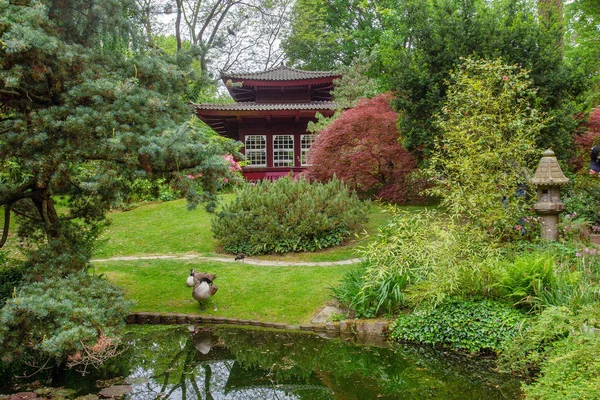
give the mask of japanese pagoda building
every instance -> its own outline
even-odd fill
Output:
[[[325,116],[332,116],[337,106],[332,101],[333,80],[341,77],[338,73],[328,71],[303,71],[282,65],[263,72],[249,72],[222,74],[221,77],[235,103],[229,104],[192,104],[197,116],[219,134],[242,142],[248,165],[242,169],[246,180],[275,179],[293,172],[300,172],[308,166],[307,156],[308,151],[316,136],[307,132],[308,121],[316,121],[315,114],[318,112]]]

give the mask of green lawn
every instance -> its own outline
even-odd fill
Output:
[[[99,249],[96,256],[100,258],[130,255],[171,254],[199,253],[205,255],[214,255],[216,246],[210,227],[210,216],[201,206],[193,210],[187,210],[186,201],[182,199],[169,202],[146,204],[129,211],[121,212],[113,212],[108,215],[111,224],[101,237],[107,241]]]
[[[255,266],[239,263],[229,263],[164,260],[144,260],[128,262],[104,262],[95,264],[95,272],[106,275],[108,279],[125,290],[127,299],[136,301],[133,311],[192,313],[233,318],[250,319],[291,324],[308,324],[316,312],[332,298],[329,287],[337,284],[344,273],[354,266],[316,267],[275,267]],[[208,301],[205,311],[201,311],[199,305],[191,296],[192,289],[186,286],[185,281],[191,269],[218,274],[215,283],[219,288],[217,294]]]
[[[96,253],[95,258],[105,258],[117,256],[151,255],[156,254],[178,254],[195,253],[207,256],[212,256],[220,254],[216,242],[213,238],[210,223],[211,216],[201,207],[191,211],[186,208],[185,199],[168,202],[143,205],[131,211],[110,213],[109,218],[112,223],[101,237],[106,240]],[[304,253],[259,257],[265,259],[273,259],[289,261],[335,261],[348,259],[356,257],[354,250],[364,239],[363,235],[348,239],[343,246],[312,253]],[[386,222],[389,216],[381,205],[373,204],[369,220],[365,227],[366,232],[373,233]],[[416,212],[423,209],[422,207],[404,207],[408,210]],[[232,195],[225,195],[223,201],[230,200]]]

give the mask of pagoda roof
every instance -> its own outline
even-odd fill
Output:
[[[310,80],[325,78],[330,78],[334,79],[341,76],[338,72],[332,71],[306,71],[288,67],[282,63],[278,66],[261,72],[242,72],[222,73],[221,78],[225,81],[229,79],[234,80],[270,81],[287,81]]]
[[[568,184],[569,180],[564,174],[558,162],[554,152],[549,149],[543,152],[534,176],[530,181],[533,185],[544,186],[558,186]]]
[[[222,104],[198,104],[192,103],[192,106],[198,111],[204,110],[219,111],[268,111],[291,110],[335,110],[337,107],[335,102],[329,101],[314,101],[307,103],[267,103],[245,102]]]

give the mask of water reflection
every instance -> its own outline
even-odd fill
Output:
[[[129,381],[133,387],[131,398],[136,399],[336,399],[514,399],[519,397],[519,381],[493,372],[489,361],[470,359],[425,348],[412,346],[395,346],[391,347],[359,346],[340,339],[326,339],[310,334],[217,327],[198,329],[191,334],[183,327],[135,327],[130,334],[131,349],[121,361],[128,363]]]

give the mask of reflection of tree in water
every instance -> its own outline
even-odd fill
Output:
[[[337,398],[346,400],[367,398],[408,399],[495,399],[505,398],[495,386],[507,388],[506,398],[518,398],[519,381],[506,381],[505,377],[493,374],[479,364],[461,357],[445,358],[441,352],[415,346],[384,348],[359,346],[339,340],[327,340],[308,334],[229,328],[217,328],[201,331],[194,335],[185,332],[179,327],[163,328],[136,334],[132,342],[136,350],[130,357],[130,378],[134,383],[132,399],[282,399],[305,399],[316,400]]]
[[[209,330],[204,330],[192,335],[186,335],[179,329],[161,331],[146,340],[134,339],[132,343],[140,357],[132,353],[130,361],[134,366],[128,380],[134,383],[131,399],[202,399],[211,400],[215,398],[240,399],[298,399],[303,397],[287,394],[297,388],[277,384],[270,379],[268,373],[258,370],[257,380],[265,379],[264,386],[255,382],[248,386],[236,388],[232,386],[231,380],[248,375],[233,358],[228,350],[219,339]]]

